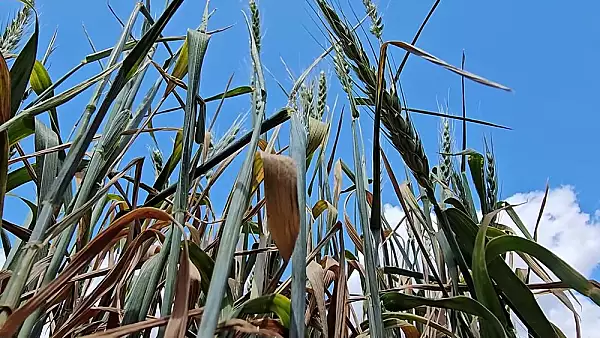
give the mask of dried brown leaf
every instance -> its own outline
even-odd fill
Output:
[[[127,325],[97,333],[83,337],[84,338],[117,338],[141,331],[142,330],[166,325],[170,318],[168,315],[167,317],[151,319]],[[195,309],[188,312],[188,317],[198,317],[202,315],[204,309]]]
[[[280,252],[281,255],[287,262],[291,256],[299,230],[299,209],[297,195],[297,175],[296,166],[294,162],[290,157],[282,155],[274,155],[261,152],[261,158],[263,163],[264,173],[264,186],[267,214],[267,223],[273,239]]]
[[[117,235],[122,230],[130,225],[134,221],[138,219],[156,219],[165,221],[172,220],[172,217],[164,211],[154,208],[148,207],[143,207],[132,211],[119,218],[110,226],[92,240],[78,254],[74,256],[70,263],[57,278],[40,291],[26,303],[11,314],[0,330],[0,337],[8,337],[12,336],[24,321],[32,312],[41,307],[48,302],[56,295],[60,294],[62,290],[70,285],[69,280],[75,276],[82,268],[86,267],[93,258],[106,248],[107,244],[111,242],[113,237]]]
[[[4,58],[0,52],[0,125],[10,119],[10,109],[11,91],[10,72]]]
[[[180,260],[180,264],[177,279],[177,285],[172,314],[166,328],[165,333],[165,337],[173,337],[184,338],[186,335],[187,320],[188,312],[189,289],[190,283],[190,262],[187,241],[184,241],[184,247],[181,251]]]
[[[326,338],[329,331],[328,326],[326,314],[325,303],[325,287],[324,282],[325,276],[323,267],[315,261],[311,261],[307,267],[307,277],[313,291],[312,294],[316,302],[316,304],[319,314],[320,324],[323,329],[323,333]]]

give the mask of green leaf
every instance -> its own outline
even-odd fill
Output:
[[[234,316],[239,317],[243,315],[255,315],[260,314],[275,313],[279,318],[281,320],[284,327],[289,328],[291,307],[291,301],[286,297],[280,294],[271,294],[249,300],[234,309]]]
[[[490,310],[503,324],[506,328],[507,324],[506,319],[503,313],[499,299],[489,275],[485,258],[485,252],[486,238],[488,226],[494,216],[502,210],[500,209],[486,215],[485,216],[479,228],[475,241],[472,258],[472,265],[473,277],[477,298],[480,302]],[[484,336],[487,329],[485,323],[481,323],[482,329]]]
[[[238,96],[250,93],[252,93],[254,89],[250,86],[239,86],[241,87],[234,88],[227,91],[204,99],[205,102],[212,102],[210,101],[220,100],[224,98],[229,98]]]
[[[242,233],[247,234],[252,234],[257,235],[261,233],[261,230],[256,222],[248,221],[246,221],[242,226]]]
[[[353,156],[356,175],[356,202],[358,205],[360,224],[362,231],[362,238],[365,250],[365,257],[366,279],[365,295],[368,299],[367,303],[368,315],[369,320],[372,324],[372,335],[376,337],[383,337],[381,314],[382,310],[381,305],[377,298],[379,291],[378,281],[376,272],[378,265],[378,238],[374,241],[374,236],[371,231],[369,223],[369,211],[367,203],[366,190],[367,180],[362,139],[359,134],[358,118],[353,118],[351,127],[353,134]]]
[[[188,70],[188,38],[186,35],[186,39],[178,52],[178,57],[171,75],[176,78],[181,80],[187,74]],[[165,91],[165,95],[175,88],[175,83],[169,83]]]
[[[21,167],[9,173],[6,186],[6,191],[8,192],[32,180],[32,179],[26,167]],[[31,165],[35,169],[36,165],[35,163]]]
[[[479,197],[482,211],[485,214],[489,212],[487,205],[486,192],[484,181],[484,157],[480,153],[473,152],[468,155],[468,162],[471,174],[472,179]]]
[[[290,206],[289,214],[298,213],[299,227],[292,254],[292,275],[291,296],[293,305],[291,310],[292,320],[290,335],[302,337],[305,336],[305,323],[306,301],[305,303],[306,291],[307,269],[306,265],[307,247],[307,239],[311,234],[308,229],[306,215],[304,208],[306,204],[306,182],[307,156],[311,156],[314,151],[308,152],[311,147],[311,143],[319,145],[321,143],[324,136],[319,136],[322,129],[313,127],[313,134],[311,139],[310,125],[311,125],[309,117],[309,131],[307,136],[306,127],[302,118],[299,113],[295,113],[291,118],[290,133],[290,152],[296,168],[296,180],[293,194],[297,194],[297,205]],[[316,303],[320,309],[321,320],[324,320],[325,316],[324,304],[322,300]],[[311,280],[311,284],[317,282],[312,280],[310,275],[311,269],[309,264],[309,280]],[[327,325],[326,322],[322,324],[324,332],[327,332]],[[321,121],[314,120],[314,126],[320,126]],[[267,189],[265,184],[265,196],[267,196]],[[318,144],[314,139],[319,137]],[[320,264],[313,263],[320,268]],[[312,288],[317,288],[314,284]]]
[[[51,89],[52,85],[52,81],[46,69],[42,63],[36,60],[31,74],[30,81],[30,86],[38,96],[44,93],[46,95],[54,96],[54,90]],[[55,107],[50,109],[50,121],[52,129],[57,135],[60,135],[60,130],[58,126],[58,121],[57,112]],[[47,89],[50,92],[46,93]]]
[[[507,337],[506,333],[497,317],[492,314],[487,308],[477,301],[465,296],[461,296],[437,299],[432,299],[409,295],[398,292],[387,292],[380,297],[386,309],[393,311],[406,311],[421,306],[425,306],[455,310],[463,312],[480,317],[488,323],[491,328],[489,337]]]
[[[36,60],[33,67],[33,70],[30,77],[30,84],[35,93],[39,95],[52,86],[52,82],[49,75],[47,71],[42,63]]]
[[[514,209],[512,205],[511,207],[507,202],[500,202],[500,207],[506,211],[506,212],[517,227],[523,234],[527,239],[533,240],[533,237],[519,216]]]
[[[33,134],[35,130],[34,127],[34,116],[27,116],[18,120],[14,123],[10,125],[7,131],[9,140],[10,146],[12,146],[21,140]]]
[[[556,275],[560,280],[571,288],[590,298],[595,303],[600,306],[600,288],[583,276],[564,261],[549,250],[535,242],[518,236],[505,235],[491,239],[486,248],[485,256],[488,263],[494,261],[498,256],[510,251],[515,251],[520,254],[527,254],[533,256],[542,263]]]
[[[138,321],[138,317],[145,293],[149,283],[153,270],[158,269],[159,257],[155,255],[145,262],[142,266],[139,274],[133,283],[131,288],[127,295],[125,303],[122,324],[125,325]]]
[[[533,332],[539,337],[555,337],[555,332],[553,326],[548,320],[539,305],[531,291],[515,274],[503,260],[494,260],[488,264],[488,271],[490,276],[501,291],[502,297],[523,323]],[[450,208],[444,211],[449,220],[465,258],[469,259],[472,255],[473,251],[473,247],[478,229],[478,227],[469,216],[454,208]]]
[[[181,163],[176,193],[173,204],[174,219],[180,224],[185,224],[190,184],[190,173],[193,169],[191,161],[193,148],[195,124],[194,120],[197,115],[199,122],[196,127],[201,133],[196,135],[203,140],[205,129],[204,125],[205,115],[205,109],[197,110],[196,96],[198,91],[202,65],[210,37],[204,33],[189,29],[187,33],[188,51],[188,89],[186,97],[182,137]],[[181,230],[176,224],[171,224],[168,234],[171,238],[166,273],[166,278],[163,299],[161,306],[161,314],[170,315],[176,286],[178,271],[178,265],[180,260]]]
[[[20,105],[22,100],[35,63],[38,43],[39,27],[37,13],[36,14],[34,32],[16,59],[10,71],[11,85],[11,117],[14,117]]]
[[[2,221],[4,206],[4,202],[7,185],[8,175],[8,162],[10,155],[10,139],[8,133],[5,131],[0,133],[0,222]],[[11,93],[10,84],[10,74],[4,58],[0,52],[0,123],[2,123],[10,118],[10,97]],[[2,230],[2,241],[6,242],[5,234]],[[5,244],[3,246],[6,252],[10,251]],[[0,223],[0,228],[2,228],[2,224]]]
[[[37,115],[49,110],[57,107],[69,101],[88,88],[95,83],[99,81],[121,65],[117,64],[112,67],[107,68],[102,72],[87,80],[57,95],[44,100],[34,105],[23,110],[0,126],[0,131],[9,129],[19,122],[22,119]]]
[[[392,318],[399,319],[407,321],[413,321],[424,325],[429,326],[446,335],[449,337],[456,337],[452,332],[443,326],[433,321],[429,318],[409,313],[397,312],[387,312],[382,314],[382,318],[384,321]]]

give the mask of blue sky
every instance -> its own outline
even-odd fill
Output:
[[[418,46],[451,63],[459,65],[462,49],[467,53],[467,70],[512,87],[515,93],[507,93],[484,87],[467,81],[467,112],[470,117],[487,120],[512,127],[513,132],[470,126],[468,135],[470,147],[481,149],[483,135],[493,137],[501,181],[502,194],[507,197],[517,192],[543,188],[547,178],[552,186],[570,184],[575,186],[582,208],[593,211],[600,206],[600,200],[596,193],[600,188],[600,182],[591,178],[598,163],[595,154],[596,127],[600,121],[593,97],[600,89],[596,61],[600,53],[600,28],[594,24],[593,10],[584,10],[555,1],[547,2],[542,6],[520,1],[485,2],[462,0],[441,3],[419,41]],[[78,63],[90,49],[82,29],[84,24],[98,49],[111,47],[115,42],[121,28],[107,8],[105,1],[57,1],[37,0],[40,15],[42,43],[46,43],[54,30],[58,28],[57,49],[51,59],[50,76],[56,78]],[[263,63],[287,88],[291,85],[280,57],[297,76],[322,49],[311,34],[322,44],[326,41],[315,22],[316,17],[307,1],[260,0],[263,34]],[[222,91],[230,74],[235,73],[234,84],[247,84],[249,75],[247,32],[241,10],[247,6],[245,1],[231,0],[211,4],[218,10],[211,21],[211,29],[235,24],[229,31],[214,36],[210,43],[200,92],[206,95]],[[449,99],[451,113],[460,114],[460,77],[411,56],[402,79],[409,106],[434,110]],[[434,1],[382,1],[378,5],[385,19],[384,39],[409,41]],[[165,32],[170,35],[183,35],[185,29],[199,24],[204,2],[187,0]],[[416,124],[432,162],[437,148],[438,120],[431,117],[415,116]],[[243,98],[227,105],[218,123],[220,132],[224,132],[232,118],[245,111],[247,101]],[[89,96],[83,95],[59,113],[64,125],[68,126]],[[285,103],[285,98],[277,88],[272,78],[267,74],[270,89],[268,112],[273,112]],[[112,6],[124,21],[133,6],[134,1],[113,1]],[[91,65],[78,74],[71,83],[98,72],[98,65]],[[17,1],[3,1],[0,8],[8,16]],[[326,61],[319,69],[326,70],[335,83],[330,63]],[[154,1],[153,13],[157,14],[163,1]],[[355,10],[362,14],[362,5],[357,1],[352,1]],[[367,148],[371,141],[367,133],[365,141]],[[456,124],[457,137],[461,127]],[[345,0],[341,6],[349,8]],[[172,126],[173,116],[168,116]]]
[[[589,0],[587,6],[574,6],[558,1],[547,1],[541,6],[534,2],[512,0],[492,1],[457,0],[442,1],[417,44],[421,48],[452,64],[459,65],[462,51],[467,55],[466,67],[469,71],[511,87],[515,92],[507,93],[466,81],[468,117],[494,122],[511,127],[512,131],[495,130],[472,125],[468,128],[469,146],[482,151],[483,136],[493,137],[501,184],[501,198],[543,189],[548,178],[552,188],[572,184],[580,211],[593,215],[600,207],[600,180],[592,178],[598,165],[596,129],[600,122],[594,95],[600,91],[597,61],[600,57],[600,29],[595,16],[600,6]],[[50,60],[50,74],[54,80],[76,65],[90,49],[82,28],[84,23],[97,49],[109,48],[115,43],[121,28],[108,9],[105,0],[36,0],[41,22],[41,53],[54,30],[58,27],[57,48]],[[287,89],[291,87],[282,59],[297,77],[322,50],[320,45],[326,42],[310,1],[259,0],[263,30],[262,43],[263,64]],[[217,8],[208,28],[213,29],[235,24],[230,30],[215,35],[210,43],[202,75],[201,94],[206,96],[222,92],[230,75],[235,74],[233,85],[249,84],[250,65],[246,27],[242,11],[248,7],[245,0],[212,1],[211,8]],[[437,110],[439,104],[449,103],[450,113],[460,114],[460,78],[450,72],[411,56],[402,77],[402,82],[410,107]],[[410,41],[433,2],[429,0],[377,1],[384,20],[384,39]],[[200,23],[204,2],[187,0],[165,30],[165,35],[184,35],[186,28],[196,28]],[[439,119],[415,115],[415,122],[432,164],[436,162]],[[227,101],[217,123],[217,132],[223,134],[234,118],[247,111],[249,98],[243,97]],[[89,98],[89,91],[58,110],[66,136]],[[287,103],[272,76],[266,73],[269,94],[267,113],[271,114]],[[338,153],[347,163],[352,164],[349,122],[347,117]],[[6,217],[18,223],[23,219],[24,206],[12,198]],[[339,106],[344,103],[330,61],[326,60],[316,69],[326,71],[336,94],[340,93]],[[121,19],[125,21],[135,1],[113,0],[112,5]],[[98,72],[100,67],[96,64],[87,66],[59,91]],[[0,2],[0,19],[4,20],[17,9],[18,1]],[[361,17],[364,12],[360,0],[340,1],[348,16],[352,16],[351,5]],[[178,113],[158,118],[155,125],[179,126],[181,119]],[[136,156],[148,154],[147,147],[152,144],[149,137],[143,135],[136,144]],[[160,133],[161,150],[168,156],[172,133]],[[362,121],[367,149],[372,143],[369,119],[365,114]],[[397,204],[389,184],[383,197],[385,203]],[[233,166],[222,182],[233,180],[239,167]],[[159,13],[165,1],[154,1],[153,15]],[[389,159],[400,169],[401,162],[396,154]],[[152,179],[149,161],[146,165],[147,182]],[[455,122],[456,136],[460,136],[460,125]],[[216,108],[209,105],[209,118]],[[224,190],[212,192],[217,198]],[[396,52],[395,56],[398,61],[403,54]],[[393,149],[384,141],[384,145],[392,153]],[[335,99],[331,94],[329,104]]]

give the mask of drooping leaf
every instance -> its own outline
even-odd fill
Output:
[[[308,117],[308,139],[306,153],[307,157],[311,157],[316,150],[322,143],[326,136],[329,131],[329,124],[323,122],[315,119],[316,118]]]
[[[549,250],[535,242],[518,236],[505,235],[497,237],[491,240],[486,247],[485,257],[488,264],[498,258],[498,256],[509,251],[514,251],[531,255],[549,268],[560,280],[587,297],[600,306],[600,287],[587,279],[568,264]]]
[[[494,260],[488,264],[488,271],[490,276],[502,292],[502,297],[519,318],[525,325],[529,329],[536,333],[540,337],[553,337],[556,333],[552,325],[543,312],[533,294],[527,287],[515,274],[503,260]],[[478,227],[470,217],[457,209],[450,208],[444,211],[449,220],[453,230],[456,234],[458,242],[464,254],[467,259],[472,256],[475,239],[477,235]]]
[[[313,296],[316,302],[321,325],[323,328],[323,332],[328,332],[328,326],[326,317],[325,296],[325,283],[324,285],[325,272],[322,266],[315,261],[311,261],[306,268],[306,272],[307,278],[311,286],[312,290]]]
[[[297,190],[297,174],[295,162],[290,157],[279,155],[267,154],[261,151],[261,158],[263,162],[265,187],[264,191],[265,195],[269,230],[275,243],[280,251],[282,257],[287,261],[291,257],[299,230],[299,216]]]
[[[190,291],[190,267],[187,241],[184,241],[182,250],[181,252],[180,265],[177,277],[177,285],[173,307],[173,311],[165,330],[165,337],[173,337],[182,338],[186,337],[187,325],[189,293]]]

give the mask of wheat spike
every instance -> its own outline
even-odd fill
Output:
[[[377,6],[370,0],[363,0],[363,4],[366,10],[366,12],[370,19],[371,23],[370,31],[377,39],[381,39],[382,32],[383,30],[383,26],[382,19],[377,10]]]
[[[26,28],[30,22],[32,15],[32,11],[29,6],[25,5],[18,11],[16,15],[10,23],[6,26],[4,31],[0,39],[0,51],[3,55],[14,54],[24,34]],[[33,5],[33,1],[30,1],[31,5]]]
[[[318,88],[318,93],[316,111],[315,117],[319,120],[321,119],[325,112],[326,103],[327,97],[327,85],[325,73],[324,71],[321,71],[319,75]]]
[[[497,175],[495,157],[493,153],[493,146],[488,146],[487,142],[485,142],[485,152],[486,164],[485,168],[486,190],[486,195],[489,212],[493,210],[497,201],[498,196]]]
[[[334,57],[334,66],[336,74],[342,86],[342,88],[346,93],[350,102],[351,109],[353,118],[357,118],[359,114],[358,110],[355,105],[353,99],[352,84],[352,80],[350,76],[350,71],[348,63],[342,48],[341,43],[334,43],[335,56]]]
[[[257,50],[260,52],[261,47],[260,28],[260,15],[258,7],[255,1],[256,0],[249,0],[249,6],[251,14],[251,24],[253,33],[256,43]]]
[[[304,84],[301,87],[299,95],[300,101],[301,106],[303,109],[304,116],[309,116],[314,117],[315,114],[314,109],[314,93],[313,89],[314,85],[311,81],[308,85]]]
[[[413,173],[419,185],[426,188],[431,186],[429,176],[429,166],[422,142],[415,129],[408,115],[404,118],[394,111],[382,111],[381,121],[388,131],[388,135],[394,146],[401,155],[407,165]]]
[[[348,64],[345,57],[339,55],[345,54],[354,63],[353,68],[357,76],[366,85],[365,92],[374,103],[377,91],[377,78],[375,70],[371,65],[365,52],[359,40],[346,23],[342,21],[334,10],[323,0],[318,0],[318,4],[335,34],[341,40],[335,45],[336,55],[334,62],[336,71],[344,89],[352,98],[351,83]],[[382,104],[381,121],[387,130],[394,147],[399,151],[407,165],[415,175],[418,183],[424,187],[430,187],[428,159],[425,154],[423,145],[408,116],[403,117],[401,113],[401,105],[397,95],[384,89]],[[358,110],[353,109],[353,116],[358,115]]]
[[[449,185],[450,180],[451,176],[452,166],[452,158],[450,154],[452,153],[452,144],[450,126],[449,119],[445,118],[442,121],[442,130],[440,144],[441,151],[439,167],[440,167],[440,179],[444,184]]]
[[[155,173],[155,177],[158,177],[164,166],[164,161],[162,152],[157,148],[155,147],[151,147],[153,148],[149,148],[150,153],[150,157],[152,162]]]

